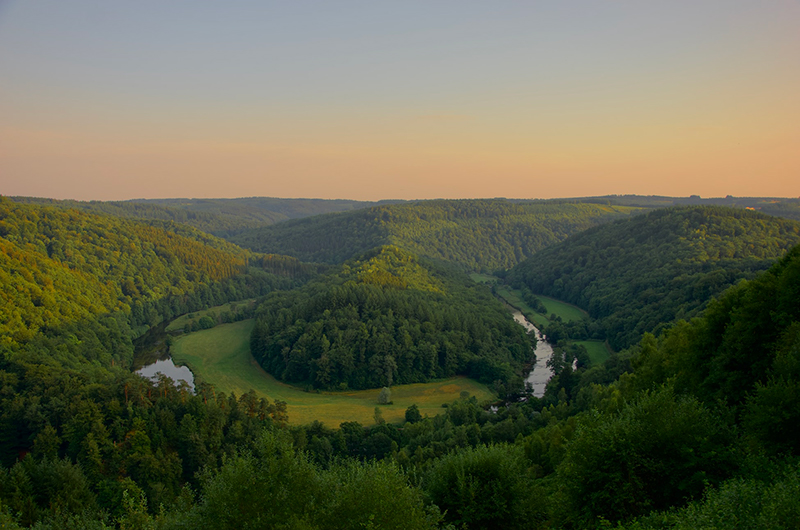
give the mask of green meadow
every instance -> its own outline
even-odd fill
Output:
[[[604,341],[596,340],[584,340],[582,341],[574,341],[574,344],[578,344],[582,345],[586,348],[591,364],[596,365],[601,364],[610,357],[611,351]]]
[[[250,354],[249,341],[254,322],[250,319],[183,335],[177,338],[171,348],[174,363],[187,365],[199,380],[212,384],[219,391],[241,395],[252,389],[261,397],[274,401],[281,400],[287,403],[290,424],[305,424],[318,420],[330,427],[337,427],[342,422],[357,421],[365,425],[374,424],[374,411],[380,389],[336,392],[307,392],[300,388],[280,382],[261,368]],[[466,391],[480,402],[492,401],[496,396],[485,386],[464,376],[435,382],[395,386],[391,388],[393,404],[380,406],[383,418],[388,422],[401,422],[409,405],[416,404],[423,415],[433,416],[442,412],[442,405],[458,399],[462,391]]]
[[[552,298],[542,295],[536,294],[537,298],[539,298],[547,309],[547,315],[555,314],[561,318],[564,322],[582,320],[590,318],[588,314],[583,310],[571,304]]]

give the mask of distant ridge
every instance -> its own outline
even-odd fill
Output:
[[[243,232],[229,239],[241,246],[257,251],[289,255],[305,261],[340,263],[378,246],[394,245],[418,255],[458,264],[462,269],[487,271],[509,268],[536,252],[573,234],[599,224],[640,212],[641,208],[562,201],[514,202],[500,199],[466,199],[462,200],[435,200],[379,206],[352,212],[331,214],[290,221]]]
[[[62,208],[72,208],[97,214],[102,214],[125,218],[153,219],[168,220],[185,224],[220,237],[227,237],[244,230],[267,225],[286,220],[333,212],[346,211],[399,201],[364,202],[351,200],[303,199],[284,199],[264,197],[257,197],[230,199],[138,199],[126,201],[86,201],[64,200],[30,197],[8,197],[14,202],[45,205]]]

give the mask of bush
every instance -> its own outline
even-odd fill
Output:
[[[601,517],[615,522],[680,505],[701,495],[706,485],[719,483],[733,467],[732,455],[724,449],[732,439],[729,432],[693,397],[676,397],[670,388],[645,393],[635,402],[626,406],[617,414],[593,412],[580,421],[557,473],[563,502],[560,517],[579,526]]]
[[[509,530],[519,528],[535,528],[544,520],[545,508],[541,500],[545,497],[535,495],[536,482],[527,472],[528,466],[520,446],[495,445],[469,448],[450,453],[434,464],[424,479],[423,487],[432,502],[445,513],[445,520],[458,528]]]

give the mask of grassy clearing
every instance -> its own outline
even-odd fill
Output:
[[[250,333],[254,324],[254,320],[246,320],[180,336],[171,348],[174,361],[178,364],[187,364],[198,379],[213,384],[217,389],[226,393],[234,392],[240,395],[252,389],[261,397],[265,397],[272,401],[281,400],[287,403],[290,422],[294,424],[304,424],[318,420],[333,428],[346,421],[357,421],[365,425],[374,424],[373,415],[380,389],[344,392],[330,392],[312,393],[281,382],[265,372],[251,356],[249,346]],[[442,412],[442,404],[451,402],[459,397],[461,391],[467,391],[481,402],[495,399],[494,395],[486,386],[467,378],[460,377],[437,382],[395,386],[391,388],[393,404],[381,406],[382,415],[387,422],[398,422],[403,420],[406,408],[416,403],[422,414],[432,416]]]
[[[254,303],[255,299],[247,299],[228,303],[203,310],[183,315],[177,318],[168,325],[165,331],[170,332],[183,330],[186,323],[191,324],[204,316],[210,316],[216,320],[215,316],[217,316],[226,311],[232,311],[232,306],[242,307]]]
[[[498,278],[494,276],[486,274],[476,273],[473,272],[468,275],[473,281],[477,283],[490,284],[497,283]]]
[[[590,318],[588,313],[576,306],[556,299],[541,295],[536,295],[542,302],[547,309],[547,315],[555,314],[560,317],[564,322],[568,322],[582,320]]]
[[[573,343],[582,345],[586,348],[590,361],[592,365],[597,365],[601,364],[610,357],[611,352],[604,341],[596,340],[586,340],[584,341],[576,341]]]

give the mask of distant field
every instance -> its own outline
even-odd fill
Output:
[[[611,353],[604,341],[596,340],[587,340],[583,341],[576,341],[573,343],[583,345],[586,349],[592,365],[596,365],[601,364],[610,357]]]
[[[470,278],[477,283],[491,284],[497,282],[498,278],[494,276],[486,274],[476,273],[469,273]]]
[[[181,331],[188,322],[190,324],[196,320],[198,320],[204,316],[213,314],[218,315],[225,311],[230,311],[232,306],[236,306],[241,307],[247,304],[253,303],[255,299],[247,299],[238,301],[232,302],[187,314],[181,316],[177,318],[168,325],[166,329],[167,332],[177,331]],[[190,319],[189,315],[194,315]]]
[[[311,393],[281,382],[265,372],[250,355],[249,340],[254,323],[252,319],[230,324],[219,325],[211,329],[191,333],[177,338],[171,348],[172,356],[176,364],[186,364],[198,378],[213,385],[220,391],[241,395],[252,388],[261,397],[266,397],[272,402],[280,400],[287,402],[290,424],[304,424],[318,420],[333,428],[346,421],[357,421],[365,425],[372,425],[379,389],[359,391]],[[493,400],[495,396],[486,386],[467,378],[459,377],[432,383],[404,385],[392,387],[393,404],[381,406],[382,415],[387,422],[398,422],[402,420],[406,409],[416,403],[422,414],[432,416],[442,412],[441,405],[457,399],[462,391],[467,391],[481,402]]]

